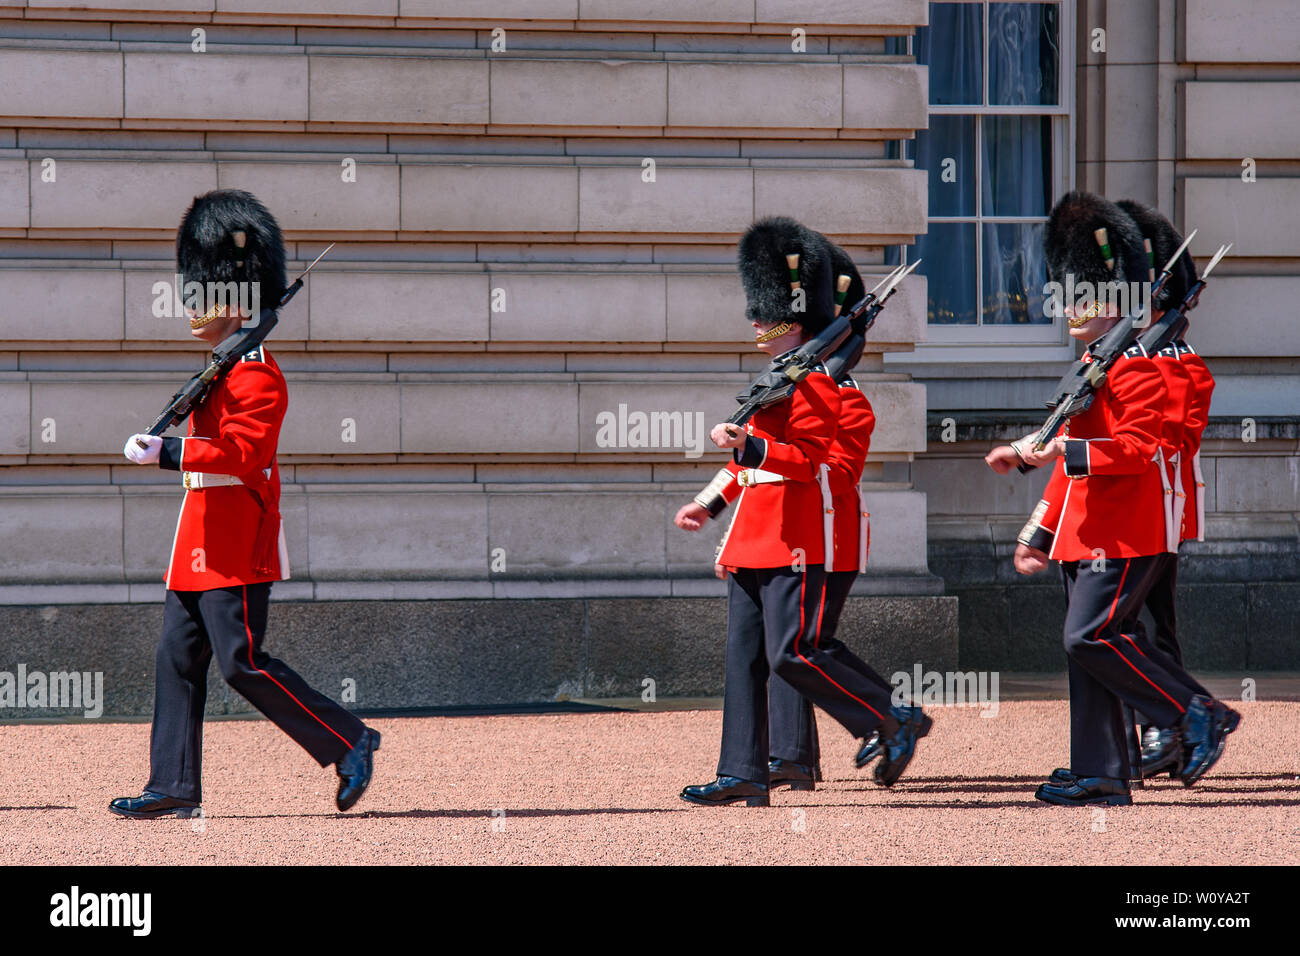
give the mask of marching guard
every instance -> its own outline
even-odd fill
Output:
[[[1068,604],[1063,638],[1068,661],[1071,716],[1071,765],[1055,771],[1035,794],[1042,801],[1063,805],[1129,805],[1132,772],[1123,705],[1145,715],[1163,732],[1176,736],[1184,753],[1179,778],[1192,787],[1217,761],[1236,712],[1204,693],[1185,670],[1156,651],[1137,616],[1159,572],[1169,545],[1163,493],[1168,474],[1162,467],[1162,421],[1168,403],[1165,380],[1155,362],[1135,345],[1116,361],[1098,387],[1091,404],[1039,453],[1025,440],[994,449],[985,460],[1003,474],[1021,461],[1035,467],[1056,462],[1043,498],[1020,534],[1014,560],[1018,572],[1028,574],[1044,569],[1049,559],[1059,561]],[[1137,283],[1149,275],[1141,231],[1128,214],[1102,197],[1072,191],[1054,206],[1045,231],[1049,278],[1068,287],[1067,275],[1100,289],[1108,283]],[[1098,297],[1086,311],[1064,303],[1071,336],[1091,345],[1121,319],[1115,304]]]
[[[1152,356],[1165,377],[1172,403],[1181,395],[1182,416],[1167,415],[1166,423],[1176,422],[1176,427],[1167,429],[1168,436],[1176,441],[1168,466],[1167,500],[1171,500],[1168,547],[1145,602],[1155,625],[1153,642],[1157,650],[1180,668],[1184,663],[1177,635],[1175,601],[1179,545],[1187,539],[1203,540],[1204,510],[1204,483],[1200,466],[1200,443],[1206,429],[1214,381],[1205,363],[1181,337]],[[1165,772],[1176,778],[1182,767],[1183,749],[1175,733],[1156,727],[1143,718],[1140,750],[1141,777],[1153,777]],[[1184,239],[1161,213],[1134,200],[1122,200],[1116,204],[1130,215],[1151,247],[1153,262],[1165,262],[1180,247]],[[1189,253],[1183,253],[1157,300],[1151,303],[1153,322],[1168,308],[1178,306],[1198,277]],[[1205,697],[1214,696],[1189,674],[1190,683]],[[1233,711],[1227,727],[1228,733],[1236,729],[1238,718]]]
[[[839,385],[821,370],[802,377],[790,397],[757,411],[743,430],[725,422],[712,428],[714,445],[733,450],[733,460],[675,519],[679,528],[695,531],[734,500],[737,506],[716,562],[728,569],[728,621],[722,747],[715,781],[682,789],[683,800],[709,805],[743,802],[750,806],[769,805],[769,757],[768,678],[773,672],[844,725],[854,736],[865,739],[878,729],[887,743],[876,779],[887,786],[895,782],[912,758],[917,737],[927,731],[929,718],[912,706],[891,713],[889,691],[863,676],[865,665],[847,666],[844,654],[832,654],[818,644],[827,606],[825,563],[834,559],[829,459],[843,409]],[[834,256],[825,237],[784,216],[755,222],[739,242],[739,267],[758,348],[775,357],[795,348],[828,325],[835,313]]]
[[[272,583],[290,576],[279,509],[280,481],[276,458],[277,441],[288,403],[287,384],[271,354],[259,345],[216,381],[190,418],[187,438],[164,438],[140,433],[128,439],[123,453],[132,462],[178,472],[185,490],[168,564],[162,636],[156,653],[156,687],[150,751],[151,775],[141,796],[113,799],[109,811],[130,818],[189,817],[200,813],[203,722],[208,664],[214,656],[224,679],[324,766],[335,763],[339,781],[335,806],[348,810],[368,787],[381,736],[344,708],[308,685],[297,673],[262,649]],[[185,283],[256,283],[261,302],[278,303],[286,289],[285,254],[280,228],[271,213],[249,192],[220,189],[196,198],[181,222],[177,240],[178,267]],[[206,306],[189,317],[191,335],[213,347],[238,331],[247,316],[239,307]]]
[[[838,377],[841,403],[839,426],[827,460],[833,515],[833,542],[826,573],[826,602],[817,646],[892,694],[892,687],[886,679],[851,652],[835,636],[841,614],[856,576],[865,570],[870,546],[869,516],[861,494],[860,483],[875,424],[873,408],[846,367]],[[812,703],[780,676],[773,674],[769,684],[769,714],[770,742],[769,787],[811,791],[821,776],[816,722]],[[858,301],[864,293],[863,281],[850,257],[838,245],[831,244],[838,293],[848,302]],[[878,730],[861,743],[853,763],[860,770],[882,753]],[[838,289],[845,278],[849,279],[845,292]]]

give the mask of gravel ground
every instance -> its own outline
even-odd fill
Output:
[[[711,863],[1300,864],[1300,703],[1239,703],[1244,719],[1215,769],[1192,790],[1167,779],[1135,793],[1135,806],[1102,810],[1052,808],[1033,800],[1033,788],[1068,755],[1067,703],[1059,700],[1004,701],[996,719],[982,719],[974,709],[932,709],[935,725],[901,783],[886,791],[850,765],[855,741],[820,714],[826,781],[816,793],[777,793],[772,808],[702,808],[678,799],[680,787],[712,779],[722,717],[716,710],[372,719],[384,736],[371,789],[350,814],[334,812],[334,768],[321,769],[274,726],[262,720],[212,720],[206,727],[204,820],[127,821],[105,810],[111,797],[138,793],[147,775],[148,723],[9,724],[0,726],[0,864],[384,863],[397,864]]]

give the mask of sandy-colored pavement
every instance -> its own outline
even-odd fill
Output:
[[[1049,807],[1034,800],[1033,789],[1053,767],[1069,762],[1065,701],[1004,701],[997,717],[983,719],[975,709],[935,709],[935,726],[902,782],[887,791],[850,766],[854,743],[832,720],[820,714],[826,782],[816,793],[777,793],[772,808],[700,808],[679,801],[680,787],[712,779],[722,717],[716,710],[373,719],[384,736],[371,789],[350,814],[334,812],[334,768],[321,769],[273,725],[261,720],[210,720],[205,741],[204,820],[126,821],[106,813],[109,798],[138,793],[147,775],[148,723],[11,724],[0,726],[0,864],[447,863],[924,863],[1300,864],[1300,702],[1240,703],[1243,721],[1213,772],[1191,790],[1167,779],[1135,793],[1135,806],[1100,810]]]

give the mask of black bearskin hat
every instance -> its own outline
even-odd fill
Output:
[[[1144,238],[1151,241],[1154,258],[1153,268],[1158,274],[1185,239],[1160,212],[1134,200],[1121,200],[1116,205],[1132,218],[1139,228]],[[1156,309],[1163,310],[1181,303],[1187,292],[1197,279],[1196,267],[1189,252],[1185,250],[1174,264],[1171,274],[1157,301],[1152,304]]]
[[[1111,282],[1145,282],[1148,278],[1148,265],[1141,231],[1127,213],[1103,197],[1083,191],[1073,191],[1060,198],[1051,211],[1045,233],[1045,248],[1049,280],[1065,285],[1067,275],[1073,274],[1075,285],[1086,281],[1095,285]],[[1110,255],[1106,255],[1096,235],[1096,231],[1105,228]],[[1107,258],[1114,261],[1107,266]]]
[[[259,282],[258,293],[262,308],[273,308],[283,295],[287,285],[283,239],[279,225],[270,212],[250,193],[240,190],[215,190],[195,198],[181,221],[176,239],[177,261],[183,283]]]
[[[821,234],[787,217],[775,216],[756,221],[745,233],[738,244],[738,266],[747,301],[746,317],[750,320],[771,324],[788,322],[800,324],[805,335],[812,336],[824,329],[832,320],[834,307],[834,270],[831,243]],[[796,300],[787,259],[791,255],[798,255],[797,276],[803,293],[802,311],[794,310]]]

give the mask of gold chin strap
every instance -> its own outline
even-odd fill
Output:
[[[783,322],[764,333],[756,337],[756,343],[763,344],[778,338],[790,331],[794,326],[788,322]]]
[[[190,320],[191,330],[197,330],[203,328],[210,324],[217,319],[224,316],[226,309],[224,304],[215,304],[203,315]]]
[[[1101,311],[1102,305],[1100,300],[1095,300],[1083,314],[1068,320],[1068,324],[1070,328],[1079,328],[1086,324],[1098,315]]]

